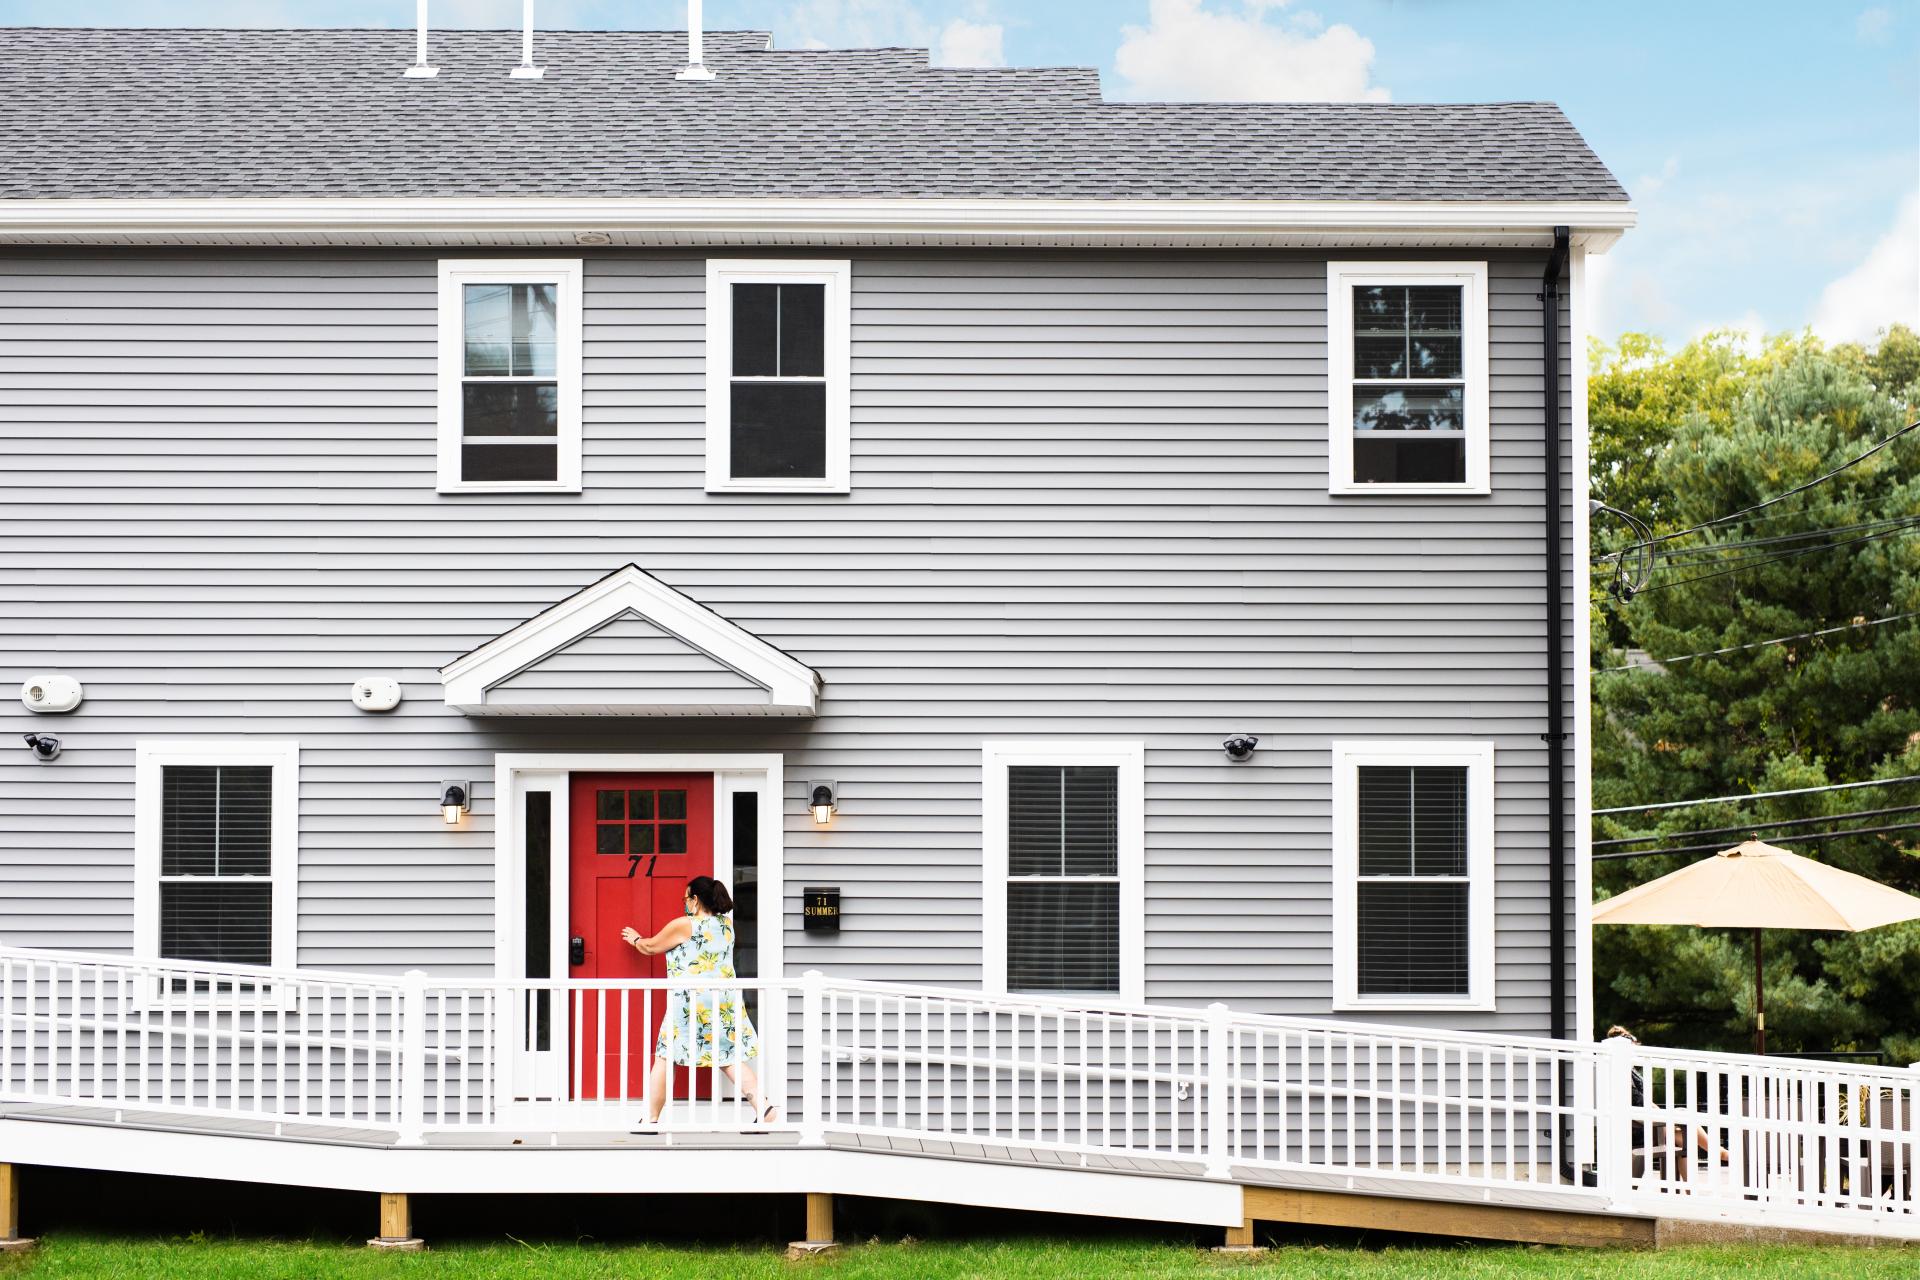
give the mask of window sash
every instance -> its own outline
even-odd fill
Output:
[[[1391,494],[1480,495],[1491,493],[1487,281],[1486,262],[1328,262],[1328,315],[1329,493],[1341,495]],[[1413,297],[1392,316],[1363,314],[1355,293],[1375,288],[1394,290],[1458,289],[1458,328],[1422,324],[1437,315]],[[1405,377],[1383,377],[1380,351],[1364,366],[1355,344],[1371,337],[1387,344],[1397,337],[1406,345]],[[1437,339],[1425,351],[1453,377],[1414,376],[1422,338]],[[1423,402],[1394,408],[1378,406],[1379,395],[1402,390]],[[1454,403],[1425,402],[1438,393],[1449,396]],[[1453,374],[1452,347],[1458,342],[1458,374]],[[1363,411],[1372,425],[1363,428],[1358,418]]]
[[[709,259],[707,266],[706,488],[708,492],[847,493],[849,486],[850,421],[851,265],[848,261],[793,259]],[[808,286],[820,289],[820,373],[736,373],[738,330],[736,291],[741,286]],[[735,422],[735,391],[758,386],[820,387],[820,404],[802,415],[801,429],[792,440],[773,441],[766,422],[744,418]],[[772,306],[773,328],[756,327],[755,340],[764,343],[770,332],[776,337],[772,352],[760,348],[749,366],[780,368],[785,359],[779,338],[787,321],[787,302],[776,292]],[[800,367],[811,365],[810,350],[799,356]],[[736,444],[745,455],[736,460]]]
[[[1457,739],[1434,741],[1337,741],[1333,744],[1334,1010],[1490,1010],[1495,1007],[1497,954],[1493,924],[1497,893],[1494,850],[1494,749],[1488,740]],[[1413,926],[1382,933],[1383,922],[1410,912]],[[1362,796],[1381,825],[1365,837]],[[1367,770],[1379,771],[1363,785]]]
[[[578,492],[580,488],[581,420],[582,261],[574,259],[439,260],[439,492]],[[553,291],[550,369],[543,320],[529,322],[525,335],[515,333],[511,298],[503,321],[479,334],[504,351],[507,372],[468,372],[470,323],[488,323],[484,317],[469,317],[467,291],[472,287],[545,286]],[[499,420],[486,424],[503,430],[476,432],[467,409],[470,390],[513,387],[551,388],[550,408],[524,392],[488,409]],[[523,353],[530,367],[524,372],[512,371]]]

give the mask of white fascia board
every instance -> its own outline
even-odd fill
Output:
[[[625,244],[777,243],[784,241],[933,243],[1005,236],[1015,240],[1088,238],[1113,244],[1174,245],[1187,238],[1255,244],[1365,237],[1390,245],[1397,237],[1546,235],[1562,224],[1592,252],[1602,252],[1637,220],[1630,204],[1606,201],[1274,201],[847,199],[257,198],[0,201],[0,241],[223,241],[263,235],[281,243],[327,243],[336,237],[417,240],[440,234],[522,236],[604,233]]]
[[[489,688],[629,610],[766,687],[769,700],[747,710],[808,715],[816,713],[820,680],[814,670],[630,564],[441,668],[446,705],[469,714],[492,714],[486,695]],[[543,713],[524,706],[513,709],[524,715]],[[593,714],[582,707],[573,714]]]

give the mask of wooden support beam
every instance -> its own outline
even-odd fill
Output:
[[[381,1193],[379,1213],[380,1234],[367,1242],[371,1247],[405,1251],[416,1251],[424,1248],[424,1241],[412,1236],[411,1223],[410,1199],[407,1193]]]
[[[1225,1227],[1223,1243],[1214,1250],[1219,1253],[1246,1254],[1262,1254],[1266,1252],[1265,1248],[1257,1245],[1253,1220],[1245,1218],[1240,1225]]]
[[[830,1252],[837,1249],[834,1237],[833,1210],[833,1196],[827,1193],[806,1193],[806,1240],[789,1243],[787,1254],[788,1259],[795,1260]]]
[[[31,1248],[35,1241],[20,1236],[20,1172],[17,1166],[9,1162],[0,1163],[0,1252],[17,1252]]]
[[[1380,1230],[1451,1237],[1579,1246],[1647,1248],[1655,1244],[1655,1222],[1651,1219],[1493,1204],[1413,1200],[1384,1196],[1283,1188],[1244,1187],[1245,1212],[1251,1220]]]

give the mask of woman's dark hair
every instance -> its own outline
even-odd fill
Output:
[[[697,876],[688,882],[686,892],[711,914],[724,915],[733,909],[734,904],[725,884],[710,876]]]

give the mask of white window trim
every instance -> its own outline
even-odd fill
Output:
[[[166,766],[269,766],[273,767],[270,872],[272,887],[270,968],[293,969],[297,962],[297,909],[299,746],[295,741],[238,740],[139,741],[135,742],[134,957],[158,961],[160,936],[161,823],[163,804],[162,768]]]
[[[706,313],[706,491],[712,493],[846,494],[850,488],[850,432],[851,260],[795,259],[710,259],[707,264]],[[823,327],[826,437],[825,475],[819,479],[772,478],[736,478],[731,475],[730,437],[732,300],[731,286],[738,283],[814,283],[826,285]]]
[[[438,266],[438,493],[576,493],[581,490],[582,414],[581,366],[584,268],[581,259],[440,259]],[[557,478],[552,481],[468,481],[462,477],[462,380],[464,372],[464,321],[463,286],[470,284],[556,284],[558,291],[556,326],[557,440]]]
[[[1120,932],[1120,1000],[1136,1003],[1144,1001],[1144,742],[1088,740],[1083,741],[988,741],[983,744],[983,988],[988,995],[1008,995],[1007,953],[1008,941],[1009,818],[1008,773],[1011,766],[1118,766],[1118,861]],[[1114,993],[1022,993],[1018,994],[1103,995],[1111,999]]]
[[[1332,832],[1334,1011],[1492,1011],[1495,1007],[1496,984],[1495,961],[1494,746],[1490,741],[1337,741],[1332,744]],[[1358,991],[1357,887],[1358,881],[1357,769],[1363,765],[1386,767],[1468,766],[1469,992],[1464,996],[1360,995]]]
[[[1490,445],[1488,268],[1485,261],[1329,261],[1327,268],[1327,345],[1329,437],[1329,493],[1337,495],[1433,495],[1484,496],[1490,494]],[[1353,478],[1353,335],[1352,290],[1357,286],[1463,284],[1462,344],[1466,457],[1464,483],[1414,484],[1356,483]]]

